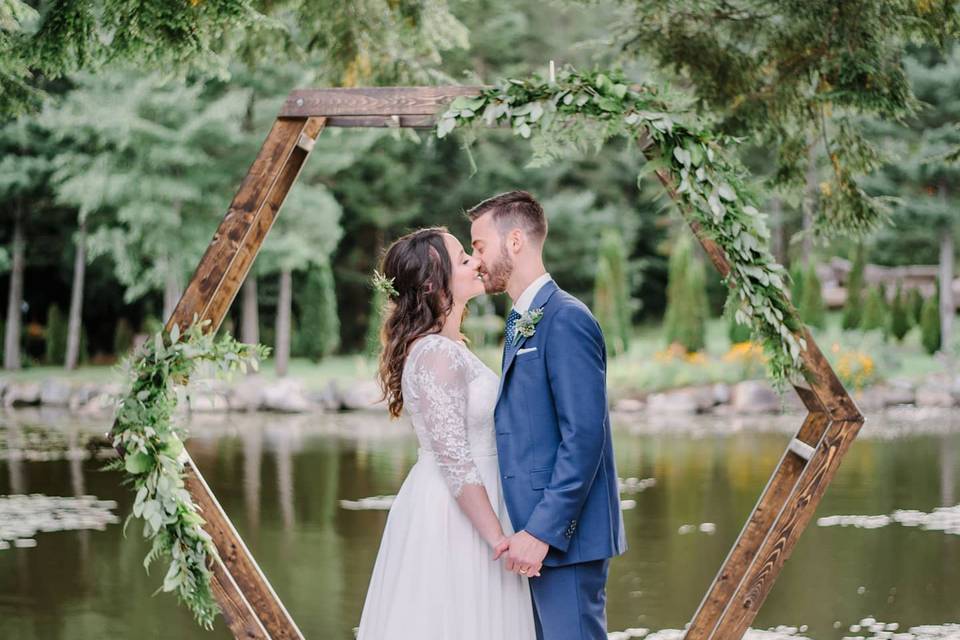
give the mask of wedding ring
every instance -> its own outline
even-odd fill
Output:
[[[527,570],[529,569],[523,568],[519,570],[520,575],[521,574],[525,574],[529,571]]]

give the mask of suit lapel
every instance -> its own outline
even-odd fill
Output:
[[[516,356],[517,351],[521,348],[527,338],[522,336],[515,344],[505,345],[505,360],[502,369],[498,394],[498,402],[503,390],[503,386],[508,372]],[[560,289],[554,280],[548,280],[538,292],[528,309],[534,309],[540,307],[544,307],[553,294]]]

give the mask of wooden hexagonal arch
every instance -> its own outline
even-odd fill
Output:
[[[212,321],[207,330],[216,332],[245,278],[290,189],[312,150],[315,140],[325,127],[432,127],[438,111],[457,96],[476,96],[486,87],[450,86],[297,90],[290,94],[166,326],[168,331],[176,324],[185,330],[195,315]],[[686,640],[740,639],[751,624],[865,419],[804,327],[806,383],[793,385],[809,413],[786,449],[743,528],[694,615],[686,634]],[[213,589],[230,630],[238,638],[289,639],[303,637],[191,460],[186,464],[186,485],[207,521],[205,527],[220,553],[213,566]],[[721,248],[703,234],[695,220],[686,220],[721,274],[727,276],[731,266]],[[656,173],[672,197],[676,195],[667,172]]]

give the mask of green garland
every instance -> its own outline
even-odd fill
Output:
[[[168,570],[158,591],[177,591],[180,601],[187,605],[200,625],[209,629],[220,610],[212,593],[209,560],[218,554],[210,537],[202,528],[204,521],[184,484],[183,442],[187,435],[185,430],[171,422],[177,403],[175,385],[186,385],[200,361],[210,361],[228,378],[236,369],[246,373],[248,366],[257,371],[259,361],[269,355],[270,347],[240,343],[227,333],[218,340],[202,331],[211,321],[198,322],[196,313],[191,325],[181,337],[178,324],[168,333],[158,332],[120,365],[130,382],[129,390],[119,399],[112,437],[114,446],[122,455],[107,465],[107,469],[124,471],[127,476],[123,482],[132,484],[137,493],[132,512],[125,521],[124,530],[133,517],[144,519],[143,537],[152,540],[152,546],[143,563],[147,571],[152,562],[163,556],[170,558]]]
[[[566,66],[552,82],[537,76],[527,80],[508,79],[475,97],[456,97],[437,121],[436,134],[441,138],[461,126],[467,133],[466,148],[474,141],[477,127],[508,124],[515,134],[532,141],[534,153],[530,166],[539,166],[568,154],[572,148],[582,152],[592,148],[597,150],[612,136],[624,136],[630,141],[650,138],[651,145],[645,150],[647,161],[639,173],[638,181],[653,170],[669,178],[676,187],[678,204],[725,253],[732,270],[723,282],[728,286],[727,311],[733,311],[738,322],[751,326],[753,338],[763,346],[773,383],[780,393],[791,379],[805,377],[801,353],[807,347],[805,339],[794,334],[804,326],[788,298],[789,276],[768,250],[769,232],[746,181],[746,170],[723,152],[723,147],[739,140],[715,135],[704,127],[678,120],[670,103],[654,85],[630,85],[621,73],[583,73]]]

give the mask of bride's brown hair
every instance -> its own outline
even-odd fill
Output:
[[[387,279],[392,279],[395,292],[389,295],[380,330],[381,353],[379,358],[378,379],[383,399],[387,399],[389,414],[393,419],[400,416],[403,406],[401,380],[403,368],[411,345],[417,338],[440,331],[454,303],[451,286],[452,262],[442,236],[448,232],[445,227],[431,227],[412,232],[394,241],[384,253],[380,270]]]

